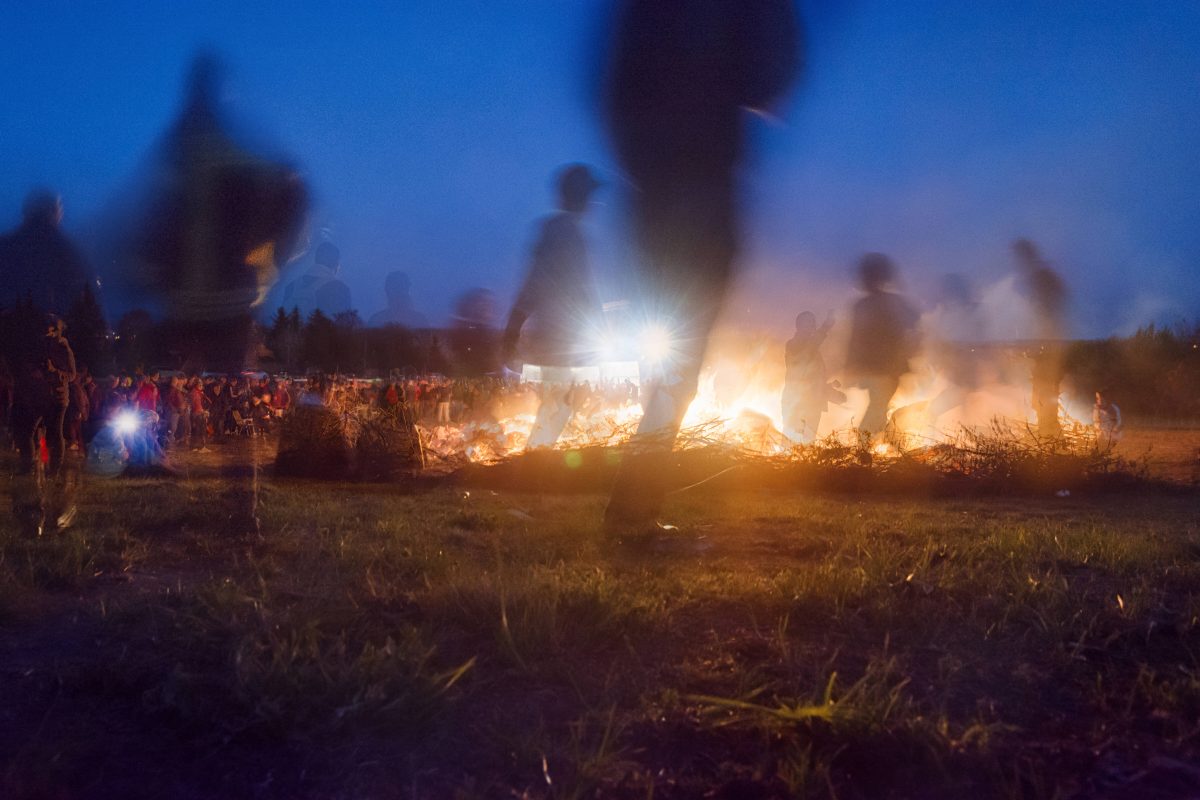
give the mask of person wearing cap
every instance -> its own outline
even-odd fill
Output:
[[[886,426],[888,406],[898,387],[901,378],[909,369],[909,359],[916,353],[918,313],[903,296],[888,289],[895,282],[895,269],[890,258],[880,253],[868,253],[862,257],[858,266],[860,286],[865,295],[853,305],[850,336],[847,353],[846,372],[869,394],[869,403],[860,421],[859,430],[875,435],[882,434]]]
[[[585,164],[571,164],[559,171],[557,181],[558,210],[542,221],[527,274],[509,316],[502,342],[502,358],[507,364],[517,356],[519,343],[524,361],[542,367],[543,398],[529,441],[530,448],[553,446],[570,417],[571,409],[566,397],[572,378],[570,368],[587,364],[592,354],[585,333],[600,324],[601,307],[590,267],[582,223],[589,209],[594,191],[602,185]]]

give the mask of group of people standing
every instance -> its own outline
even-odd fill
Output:
[[[938,304],[927,331],[921,328],[922,317],[916,305],[899,293],[897,271],[891,259],[881,253],[868,253],[858,263],[858,284],[863,295],[852,308],[843,374],[847,387],[856,387],[867,392],[867,406],[857,421],[858,430],[875,437],[886,438],[892,419],[889,410],[903,377],[911,371],[911,361],[923,352],[946,384],[929,402],[925,413],[930,422],[964,402],[968,394],[979,387],[981,357],[976,351],[983,335],[983,314],[966,278],[955,273],[943,277]],[[1030,363],[1031,399],[1038,435],[1051,440],[1060,434],[1059,403],[1063,373],[1063,346],[1066,291],[1063,282],[1028,239],[1018,239],[1012,247],[1017,264],[1018,286],[1032,313],[1032,328],[1025,344]],[[830,382],[820,349],[833,323],[832,315],[818,329],[812,312],[802,312],[796,319],[796,334],[787,342],[783,414],[785,432],[794,442],[813,442],[829,403],[845,401],[841,382]]]

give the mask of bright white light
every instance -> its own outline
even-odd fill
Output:
[[[597,344],[597,351],[601,360],[606,361],[610,361],[615,359],[617,355],[617,348],[615,340],[613,336],[606,334],[599,337]]]
[[[124,435],[129,435],[135,433],[138,429],[140,425],[138,415],[131,411],[122,411],[113,420],[111,424],[118,433]]]
[[[662,361],[669,357],[673,348],[670,334],[665,328],[659,325],[651,325],[643,329],[640,334],[638,340],[640,355],[644,360],[652,362]]]

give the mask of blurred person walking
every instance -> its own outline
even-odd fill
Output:
[[[208,429],[210,401],[206,395],[200,377],[193,377],[187,389],[187,404],[190,417],[191,443],[192,448],[207,452]]]
[[[341,259],[340,250],[330,242],[323,242],[317,247],[313,263],[306,273],[291,283],[285,291],[283,305],[285,309],[297,308],[302,320],[307,320],[312,313],[319,310],[331,319],[341,313],[353,310],[349,287],[340,279]]]
[[[929,403],[925,414],[929,428],[933,428],[938,418],[947,412],[963,406],[969,394],[979,387],[982,356],[974,350],[984,337],[984,322],[979,304],[966,277],[952,272],[942,277],[938,304],[928,318],[928,350],[933,366],[947,384]]]
[[[1034,313],[1036,341],[1032,349],[1031,400],[1036,419],[1037,431],[1040,437],[1052,439],[1061,436],[1061,426],[1059,420],[1059,400],[1063,375],[1065,323],[1067,294],[1065,285],[1061,278],[1042,257],[1036,246],[1030,240],[1021,238],[1012,245],[1018,268],[1020,283]]]
[[[296,169],[251,152],[233,137],[222,106],[223,71],[215,57],[204,53],[194,60],[187,82],[183,109],[165,137],[158,159],[158,173],[131,254],[144,273],[141,283],[163,305],[169,336],[178,338],[185,353],[184,368],[193,371],[212,370],[228,374],[240,372],[253,357],[253,313],[297,248],[308,204],[308,192]],[[241,467],[229,464],[223,468],[234,487],[236,511],[225,524],[237,532],[257,531],[258,465],[256,449],[249,482],[238,478]]]
[[[784,434],[794,442],[808,444],[815,440],[822,415],[830,399],[842,394],[827,382],[826,366],[820,350],[834,321],[830,314],[819,328],[816,323],[816,317],[808,310],[797,315],[795,322],[795,334],[785,345],[785,373],[782,403]]]
[[[909,360],[916,354],[918,313],[903,296],[887,289],[895,280],[895,268],[890,258],[881,253],[867,253],[859,262],[859,286],[866,295],[853,305],[846,371],[857,384],[868,392],[869,400],[858,429],[877,438],[883,436],[888,422],[888,408],[902,377],[909,369]]]
[[[636,315],[660,330],[654,356],[643,365],[642,398],[646,413],[637,431],[644,451],[624,461],[605,513],[606,524],[615,535],[646,528],[658,515],[666,495],[670,452],[686,411],[695,394],[708,337],[728,288],[738,247],[737,175],[747,150],[746,111],[767,109],[787,91],[800,70],[800,22],[793,0],[712,0],[700,3],[668,3],[661,0],[625,0],[617,4],[613,42],[607,63],[605,113],[616,155],[634,187],[631,197],[639,283]]]
[[[59,195],[47,189],[39,189],[30,193],[24,202],[22,223],[17,229],[0,238],[0,307],[11,308],[20,302],[31,303],[38,312],[65,315],[82,293],[85,285],[93,279],[79,251],[62,231],[63,206]]]
[[[13,485],[12,500],[14,513],[25,535],[40,536],[48,527],[52,530],[69,527],[75,515],[74,497],[79,478],[78,466],[68,453],[64,427],[71,398],[71,385],[78,378],[75,360],[62,320],[52,315],[47,319],[41,352],[36,356],[30,351],[18,370],[14,388],[13,435],[19,456],[19,474]]]
[[[385,277],[384,290],[387,307],[371,316],[367,322],[370,327],[398,326],[410,329],[420,329],[428,327],[428,318],[414,307],[410,292],[411,282],[408,274],[402,271],[392,271]]]
[[[1112,402],[1104,391],[1096,391],[1093,409],[1093,423],[1097,436],[1097,445],[1102,448],[1109,448],[1115,445],[1120,439],[1123,433],[1123,422],[1120,408],[1116,403]]]
[[[172,447],[182,444],[186,444],[191,437],[191,415],[189,405],[189,400],[184,390],[182,377],[170,377],[163,404],[166,421],[165,438],[166,445]]]
[[[571,368],[589,363],[596,357],[589,333],[600,329],[602,311],[589,263],[582,223],[591,205],[592,196],[601,185],[586,165],[573,164],[560,169],[556,180],[558,210],[542,221],[526,277],[509,316],[502,343],[502,358],[507,364],[517,356],[523,329],[529,328],[521,352],[525,362],[539,365],[544,390],[528,443],[530,449],[554,446],[573,412],[567,395],[573,378]]]
[[[307,191],[295,170],[288,165],[275,164],[242,148],[229,132],[221,104],[222,71],[215,57],[203,54],[194,60],[188,79],[183,110],[166,136],[159,155],[159,169],[141,227],[133,236],[131,259],[142,268],[140,283],[162,302],[171,334],[186,351],[185,367],[231,373],[244,368],[251,346],[252,312],[296,247],[307,203]]]

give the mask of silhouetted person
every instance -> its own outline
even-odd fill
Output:
[[[48,190],[36,190],[28,195],[23,206],[23,219],[20,226],[0,239],[0,307],[12,308],[20,301],[29,301],[39,311],[64,315],[79,297],[91,277],[82,256],[61,229],[62,205],[58,195]]]
[[[846,371],[869,395],[869,403],[860,423],[860,430],[876,435],[883,433],[887,423],[888,406],[898,387],[900,379],[909,370],[909,360],[917,351],[917,330],[918,314],[904,297],[887,289],[895,280],[895,269],[890,259],[883,254],[869,253],[862,257],[859,266],[860,287],[866,294],[853,305]]]
[[[1021,286],[1035,314],[1035,338],[1039,339],[1032,353],[1032,403],[1036,418],[1038,435],[1044,438],[1055,438],[1061,435],[1058,413],[1063,373],[1063,339],[1065,332],[1066,288],[1061,278],[1041,256],[1035,245],[1027,239],[1017,239],[1012,246],[1017,262]]]
[[[43,347],[38,355],[27,358],[18,371],[14,394],[13,422],[14,438],[19,454],[19,479],[13,484],[13,510],[25,533],[39,536],[47,526],[51,529],[66,527],[74,517],[74,490],[78,482],[77,468],[68,462],[65,424],[72,383],[78,376],[73,350],[64,334],[65,326],[58,317],[52,315],[46,319]],[[46,450],[44,458],[40,447],[44,436]]]
[[[1036,246],[1027,239],[1017,239],[1012,246],[1017,261],[1021,287],[1035,314],[1035,337],[1042,340],[1061,340],[1065,332],[1065,318],[1067,294],[1065,285],[1060,277],[1041,256]]]
[[[830,388],[827,382],[826,367],[820,349],[833,323],[832,315],[818,328],[816,317],[806,310],[797,315],[795,323],[795,334],[785,345],[785,373],[782,403],[784,434],[794,441],[809,444],[815,439],[822,415],[830,398]]]
[[[746,109],[766,109],[784,93],[798,72],[800,26],[793,0],[715,0],[703,3],[677,3],[660,0],[629,0],[619,3],[607,79],[606,114],[617,157],[633,183],[632,202],[634,235],[638,249],[640,317],[662,327],[671,339],[669,358],[648,365],[642,380],[643,407],[647,410],[637,434],[655,442],[646,453],[625,460],[606,513],[606,523],[614,530],[641,527],[655,519],[664,500],[670,448],[695,391],[707,339],[727,289],[738,244],[738,224],[736,174],[746,150]]]
[[[1098,446],[1105,448],[1114,446],[1120,439],[1123,433],[1123,422],[1120,408],[1108,396],[1105,391],[1096,391],[1093,409],[1093,423],[1098,439]]]
[[[313,263],[306,273],[291,283],[285,292],[283,303],[285,309],[297,308],[304,320],[318,309],[332,320],[338,314],[352,310],[349,287],[340,279],[340,250],[330,242],[322,242],[316,249]]]
[[[183,112],[168,132],[162,147],[157,183],[148,205],[143,229],[136,240],[136,253],[145,272],[147,290],[158,297],[166,315],[166,332],[185,353],[184,368],[229,373],[240,371],[251,357],[254,312],[296,247],[307,206],[307,191],[295,170],[247,151],[233,139],[219,109],[220,71],[214,58],[202,55],[194,61],[188,81]],[[233,514],[224,524],[233,533],[258,531],[256,485],[237,478],[238,465],[226,464],[224,469],[231,486]],[[147,454],[157,469],[164,463],[156,449]],[[253,454],[251,470],[257,470],[257,454]]]
[[[368,323],[371,327],[399,326],[412,329],[428,328],[428,321],[426,316],[414,308],[410,293],[411,283],[408,274],[402,271],[393,271],[386,276],[384,285],[387,307],[371,316]]]
[[[498,323],[498,301],[495,293],[488,289],[477,287],[466,291],[457,299],[451,321],[450,344],[459,374],[477,376],[497,371],[500,366]]]
[[[160,174],[137,244],[137,254],[145,268],[147,287],[161,299],[168,320],[194,367],[231,373],[244,367],[250,343],[252,308],[260,301],[297,243],[307,202],[307,193],[294,169],[267,161],[242,149],[230,136],[219,110],[220,73],[215,59],[203,55],[195,60],[188,82],[183,111],[166,136],[162,151]]]
[[[972,346],[980,342],[984,334],[984,322],[979,304],[967,279],[959,274],[948,274],[942,277],[938,303],[930,319],[930,354],[935,367],[948,384],[929,404],[928,415],[931,424],[944,413],[963,404],[968,393],[977,388],[979,381],[979,357]]]
[[[529,448],[551,446],[556,442],[572,413],[566,394],[574,377],[569,368],[589,363],[595,356],[588,332],[600,329],[602,311],[589,263],[582,223],[595,191],[601,184],[585,165],[575,164],[562,168],[557,177],[558,211],[542,221],[527,274],[510,314],[502,342],[502,359],[508,363],[516,354],[523,329],[528,328],[522,349],[523,361],[541,366],[544,389],[540,406],[529,440]]]

